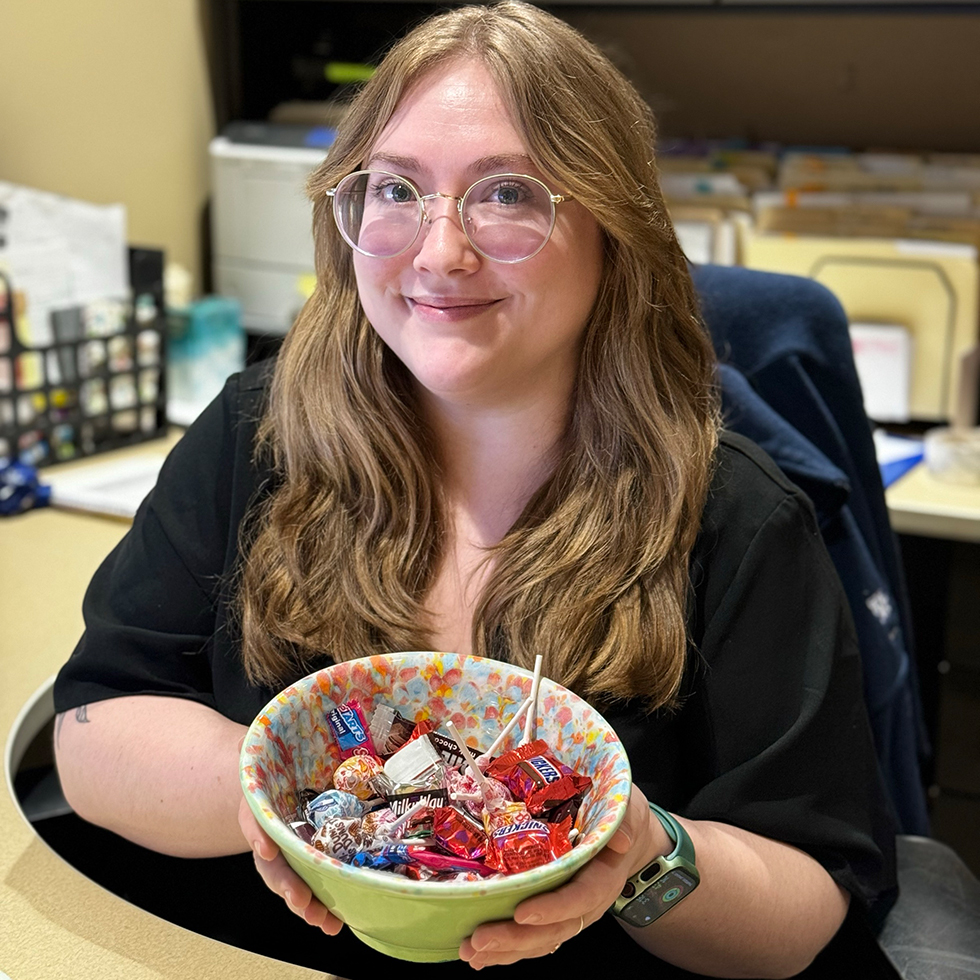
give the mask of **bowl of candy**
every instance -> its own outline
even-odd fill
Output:
[[[241,782],[250,810],[315,896],[369,946],[396,958],[421,962],[457,959],[459,944],[482,922],[511,918],[517,905],[532,895],[559,887],[606,845],[625,815],[631,786],[628,758],[615,732],[594,708],[569,690],[535,672],[485,658],[433,652],[403,652],[343,662],[303,678],[272,699],[249,728],[241,750]]]

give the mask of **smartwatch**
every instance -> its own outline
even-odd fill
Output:
[[[674,907],[698,886],[700,879],[695,863],[695,848],[689,836],[680,823],[670,813],[650,802],[650,809],[662,824],[675,846],[669,854],[657,858],[626,881],[619,897],[609,911],[634,927],[646,926]]]

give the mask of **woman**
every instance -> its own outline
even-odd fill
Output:
[[[247,724],[274,690],[324,663],[391,649],[454,649],[529,664],[543,652],[545,672],[600,705],[627,745],[636,784],[625,823],[607,849],[564,887],[521,904],[512,922],[481,925],[459,950],[469,967],[520,963],[567,946],[548,964],[580,976],[590,957],[651,970],[657,960],[715,976],[791,976],[806,967],[839,928],[852,901],[867,907],[892,885],[889,832],[861,701],[858,659],[846,606],[806,501],[754,446],[719,432],[710,354],[687,271],[658,190],[649,113],[625,79],[582,37],[535,7],[509,3],[452,11],[419,27],[393,49],[351,110],[325,163],[311,178],[319,287],[287,338],[266,398],[266,372],[247,371],[182,439],[127,539],[100,570],[86,599],[87,633],[57,682],[58,763],[67,797],[82,816],[158,851],[197,858],[252,850],[262,878],[296,914],[323,931],[315,964],[356,980],[392,963],[356,944],[289,868],[251,818],[237,788],[237,746]],[[675,845],[646,798],[680,816],[696,851],[701,886],[650,926],[619,931],[607,912],[629,878]],[[424,966],[426,975],[464,970],[458,965]]]

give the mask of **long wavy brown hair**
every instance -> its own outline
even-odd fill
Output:
[[[687,654],[688,564],[709,482],[719,423],[712,350],[699,316],[691,278],[666,212],[653,159],[654,127],[649,109],[632,86],[598,49],[566,24],[531,5],[509,2],[460,8],[427,20],[394,46],[354,102],[324,163],[310,178],[318,287],[292,327],[277,362],[257,452],[269,452],[276,474],[275,491],[255,507],[243,530],[244,562],[238,592],[245,669],[251,682],[275,685],[292,680],[324,652],[337,661],[393,650],[427,649],[430,644],[426,597],[446,541],[437,454],[416,402],[409,374],[368,323],[358,301],[351,252],[337,232],[324,191],[361,165],[407,90],[434,69],[456,59],[480,59],[494,79],[534,163],[591,211],[604,232],[604,267],[599,292],[587,325],[569,420],[554,470],[501,541],[489,551],[490,572],[473,616],[473,652],[528,666],[542,653],[545,674],[598,701],[638,697],[652,708],[675,698]]]

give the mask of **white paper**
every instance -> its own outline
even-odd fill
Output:
[[[97,205],[0,181],[0,208],[5,212],[3,241],[0,245],[0,263],[11,278],[14,288],[26,296],[29,335],[20,340],[33,346],[45,346],[53,342],[50,321],[51,310],[78,306],[102,299],[124,299],[129,293],[127,250],[126,213],[123,204]]]
[[[43,472],[42,481],[52,486],[51,505],[129,518],[134,516],[140,504],[154,486],[165,458],[164,453],[142,455],[129,459],[90,464],[76,470],[66,471],[55,468]]]
[[[865,412],[871,419],[881,422],[908,422],[911,379],[912,344],[910,332],[901,325],[873,323],[851,323],[849,327],[855,362],[863,394]]]

